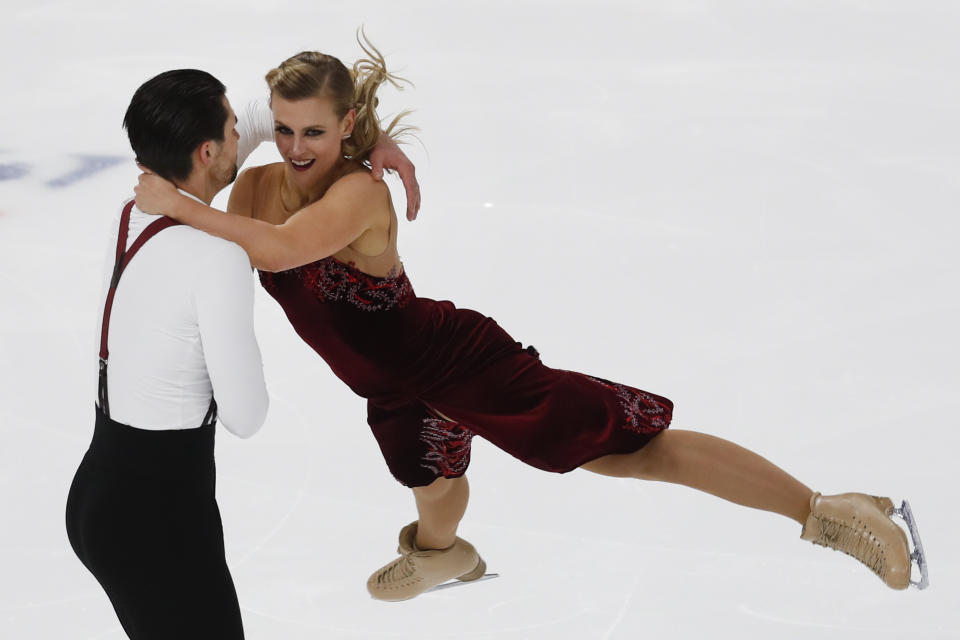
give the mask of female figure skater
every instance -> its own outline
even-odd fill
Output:
[[[892,501],[855,493],[823,497],[763,458],[731,442],[693,431],[667,430],[674,405],[664,397],[604,379],[544,366],[533,347],[523,348],[490,318],[447,302],[417,297],[398,257],[398,225],[387,187],[372,179],[364,163],[378,127],[375,91],[385,81],[395,82],[377,49],[361,44],[369,58],[358,61],[350,72],[337,58],[314,52],[299,53],[268,73],[277,147],[284,161],[247,170],[238,179],[225,214],[179,195],[171,184],[154,175],[141,175],[137,204],[242,245],[259,271],[261,283],[283,308],[296,331],[356,393],[368,399],[368,421],[396,480],[412,488],[420,518],[400,531],[400,556],[370,576],[367,588],[376,599],[405,600],[449,579],[472,580],[482,577],[486,565],[471,545],[455,535],[469,498],[465,474],[473,435],[480,435],[532,467],[563,473],[580,467],[599,474],[684,484],[739,504],[781,514],[803,525],[802,538],[852,554],[895,589],[908,587],[912,560],[904,531],[891,520]]]

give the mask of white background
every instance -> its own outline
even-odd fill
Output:
[[[667,395],[677,403],[674,425],[727,437],[768,457],[818,491],[868,491],[912,501],[931,562],[930,590],[894,593],[852,559],[799,540],[800,526],[781,517],[737,507],[681,487],[603,478],[579,471],[561,477],[528,468],[484,442],[475,441],[470,508],[461,530],[502,578],[394,604],[372,601],[363,587],[369,573],[394,557],[396,532],[416,516],[411,497],[387,472],[365,422],[364,406],[291,331],[277,305],[258,288],[256,319],[273,406],[263,432],[248,442],[218,432],[219,499],[248,639],[317,638],[958,638],[958,528],[958,251],[960,10],[954,2],[866,0],[607,1],[387,2],[54,2],[4,3],[0,32],[0,177],[0,282],[0,638],[123,638],[108,600],[69,548],[62,519],[68,486],[92,433],[100,262],[110,221],[137,177],[120,120],[140,83],[167,68],[202,67],[226,82],[235,105],[264,92],[264,73],[298,50],[318,49],[351,61],[360,53],[352,35],[360,24],[415,89],[382,92],[382,115],[410,107],[423,144],[408,147],[424,189],[420,220],[402,224],[400,250],[417,293],[487,312],[552,366],[584,371]],[[122,162],[64,186],[50,186],[85,163],[81,156],[119,157]],[[277,151],[265,145],[251,162],[273,162]],[[397,208],[405,206],[402,191],[392,178]]]

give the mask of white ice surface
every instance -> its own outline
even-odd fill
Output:
[[[96,2],[4,1],[0,28],[0,168],[25,165],[28,175],[0,183],[0,639],[123,638],[107,598],[71,552],[62,523],[67,488],[91,435],[100,262],[109,221],[137,178],[120,120],[135,87],[161,70],[187,66],[207,69],[226,82],[235,101],[263,90],[263,73],[293,52],[320,48],[350,61],[359,53],[352,36],[359,23],[416,89],[383,92],[383,114],[411,107],[424,145],[409,147],[424,190],[420,220],[402,225],[401,251],[416,291],[491,314],[519,340],[536,345],[547,364],[591,373],[667,395],[677,403],[674,426],[704,430],[751,447],[821,492],[866,491],[912,500],[930,560],[932,585],[926,592],[889,590],[853,560],[799,541],[799,526],[783,518],[738,507],[681,487],[606,479],[580,471],[558,477],[526,467],[484,442],[474,441],[471,505],[461,530],[502,578],[397,604],[375,603],[363,588],[368,573],[393,557],[397,530],[416,516],[410,495],[387,473],[364,419],[364,406],[291,331],[277,306],[259,290],[256,320],[273,404],[268,423],[251,442],[218,432],[219,497],[230,561],[249,639],[334,639],[917,638],[960,638],[957,473],[960,372],[958,277],[960,162],[960,8],[953,2],[875,0],[386,2]],[[124,162],[66,187],[48,184],[77,168],[80,155],[120,156]],[[270,162],[277,152],[263,147],[252,160]]]

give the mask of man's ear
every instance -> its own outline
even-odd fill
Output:
[[[216,150],[213,141],[208,140],[200,144],[195,151],[194,159],[198,166],[203,167],[207,167],[211,162],[215,155]]]

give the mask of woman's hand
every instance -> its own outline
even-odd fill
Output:
[[[146,213],[158,215],[166,215],[177,219],[174,212],[176,200],[181,197],[174,184],[154,174],[145,172],[139,176],[139,183],[134,189],[136,206]]]
[[[420,206],[420,188],[415,176],[415,167],[391,137],[382,132],[369,157],[371,165],[371,175],[376,180],[382,180],[384,168],[397,171],[406,191],[407,209],[406,216],[409,221],[416,219]]]

